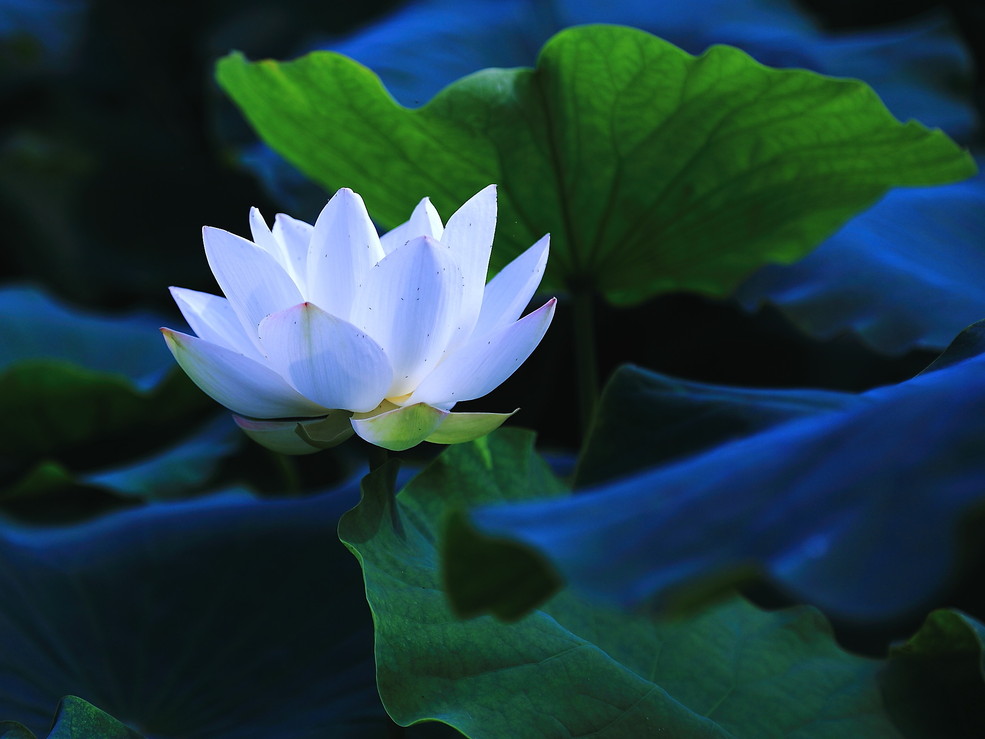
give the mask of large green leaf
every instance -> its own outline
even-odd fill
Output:
[[[342,55],[322,51],[288,63],[250,62],[237,53],[220,60],[217,78],[265,140],[308,175],[331,190],[348,185],[363,194],[373,215],[388,228],[406,219],[417,199],[429,195],[445,216],[490,181],[500,184],[500,228],[492,266],[497,269],[547,231],[553,236],[547,283],[550,287],[592,287],[618,302],[634,302],[664,290],[687,289],[722,295],[757,266],[770,261],[789,262],[805,254],[852,215],[873,203],[892,186],[940,184],[972,175],[972,160],[944,135],[913,122],[899,124],[864,83],[826,77],[803,70],[776,70],[764,67],[737,49],[719,46],[696,58],[645,32],[617,26],[583,26],[562,31],[544,46],[536,69],[486,70],[452,84],[421,109],[404,109],[391,98],[373,73]]]
[[[533,450],[530,433],[508,428],[476,442],[451,447],[394,498],[392,484],[393,464],[364,479],[362,503],[342,518],[338,533],[361,562],[376,629],[377,680],[387,712],[401,725],[429,719],[443,721],[474,737],[582,736],[765,737],[797,735],[815,737],[896,736],[894,728],[882,712],[874,675],[877,663],[849,655],[837,648],[821,615],[806,607],[766,614],[735,597],[688,620],[662,623],[593,606],[564,591],[524,620],[509,625],[487,616],[461,622],[449,611],[439,570],[440,527],[448,513],[468,504],[514,501],[564,493]]]

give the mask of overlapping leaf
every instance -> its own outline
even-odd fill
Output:
[[[472,521],[485,536],[505,537],[534,552],[548,560],[569,581],[582,590],[623,605],[662,604],[675,597],[693,596],[700,583],[747,575],[753,565],[796,596],[847,619],[873,622],[913,613],[933,602],[953,577],[957,562],[959,523],[968,512],[985,501],[980,482],[985,471],[978,444],[985,431],[985,359],[978,330],[956,352],[962,357],[975,348],[976,357],[948,364],[904,383],[840,399],[834,408],[771,426],[770,415],[785,394],[760,401],[759,430],[744,438],[711,445],[699,454],[595,488],[568,500],[483,508],[473,513]],[[447,556],[476,568],[496,570],[496,558],[482,536],[470,554],[470,537],[460,532],[452,540],[462,547]],[[622,430],[625,437],[660,438],[661,393],[650,393],[649,414],[637,410],[631,418],[653,420]],[[720,407],[727,418],[756,417],[756,408],[734,404],[741,394],[724,397]],[[718,391],[712,387],[695,394],[692,407],[699,409]],[[475,611],[481,600],[473,591],[462,606]],[[685,429],[691,418],[672,415],[670,423]],[[723,441],[712,415],[710,441]],[[604,407],[601,416],[622,414],[622,407]],[[808,412],[798,399],[791,416]],[[490,592],[486,606],[495,606],[498,596]],[[674,384],[658,378],[654,385]]]
[[[915,347],[941,349],[961,329],[985,316],[985,172],[972,180],[938,188],[893,191],[869,211],[848,223],[842,230],[797,264],[764,267],[740,286],[736,296],[750,310],[764,301],[775,304],[798,325],[812,335],[828,338],[851,329],[877,350],[896,355]]]
[[[173,363],[157,331],[161,319],[146,315],[106,318],[68,309],[36,289],[13,287],[0,291],[0,309],[5,317],[0,329],[0,435],[2,471],[7,478],[2,498],[33,494],[75,482],[90,484],[84,477],[89,472],[99,475],[117,469],[115,484],[97,485],[119,490],[123,484],[121,462],[131,474],[135,463],[149,464],[160,443],[175,446],[175,438],[197,426],[208,403],[179,372],[173,372]],[[173,496],[187,490],[191,485],[173,485],[177,477],[187,483],[195,483],[188,474],[196,469],[202,472],[197,481],[203,481],[211,467],[230,447],[226,444],[210,444],[207,449],[200,448],[196,467],[187,467],[188,457],[172,465],[170,482],[165,483]],[[210,429],[215,442],[223,432]]]
[[[356,565],[332,533],[340,513],[355,502],[355,485],[335,493],[278,502],[223,496],[187,503],[148,507],[66,529],[27,532],[5,526],[0,531],[0,630],[5,636],[0,661],[0,718],[16,721],[43,737],[54,705],[66,694],[79,696],[151,737],[262,737],[385,736],[386,725],[373,680],[370,622]]]
[[[377,678],[385,706],[399,724],[431,719],[446,722],[472,736],[648,736],[701,737],[734,736],[897,736],[883,712],[874,680],[875,663],[838,650],[823,619],[812,609],[802,608],[768,614],[732,598],[688,621],[661,623],[591,606],[565,591],[522,620],[508,625],[486,616],[468,621],[456,620],[445,599],[439,565],[442,520],[454,510],[472,503],[514,502],[545,495],[565,500],[543,462],[532,453],[532,435],[518,430],[502,430],[478,442],[450,448],[394,498],[386,467],[364,480],[362,503],[341,520],[338,533],[360,559],[376,627]]]
[[[769,261],[789,262],[805,254],[851,215],[873,203],[892,185],[936,184],[970,176],[972,161],[940,132],[931,132],[914,122],[900,125],[862,83],[825,78],[802,70],[777,71],[763,67],[735,48],[716,47],[697,59],[648,34],[628,28],[593,26],[564,30],[545,45],[536,70],[487,70],[452,84],[420,110],[397,106],[371,72],[341,55],[319,52],[290,63],[248,62],[239,54],[220,61],[217,77],[264,139],[312,178],[331,189],[347,184],[360,191],[384,226],[404,221],[417,199],[429,195],[447,213],[489,182],[500,183],[500,226],[493,267],[499,267],[547,231],[553,235],[548,285],[597,288],[614,301],[635,302],[661,291],[683,288],[722,295],[754,268]]]

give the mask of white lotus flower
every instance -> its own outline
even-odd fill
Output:
[[[466,202],[445,225],[426,197],[406,222],[379,238],[361,198],[349,189],[338,190],[312,225],[278,214],[272,231],[254,207],[250,217],[253,242],[216,228],[203,229],[206,257],[225,298],[182,288],[170,289],[194,336],[162,328],[168,346],[182,368],[203,391],[233,412],[238,424],[256,441],[281,453],[310,453],[342,442],[354,432],[369,442],[391,450],[404,450],[421,442],[456,443],[483,436],[502,424],[511,414],[449,412],[457,402],[482,397],[507,379],[536,348],[553,318],[555,299],[519,319],[540,282],[549,253],[546,235],[485,284],[496,219],[496,189],[491,185]]]

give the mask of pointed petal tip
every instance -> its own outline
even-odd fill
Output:
[[[469,442],[487,435],[498,428],[516,413],[519,408],[510,413],[449,413],[438,426],[425,440],[431,443],[447,445]]]

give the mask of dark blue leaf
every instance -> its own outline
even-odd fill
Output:
[[[575,487],[594,485],[696,453],[783,422],[829,410],[847,408],[857,400],[855,395],[819,390],[771,390],[717,386],[670,377],[632,366],[623,366],[614,373],[604,390],[588,441],[579,461]]]
[[[774,303],[805,331],[825,339],[852,329],[877,350],[896,355],[916,347],[939,349],[965,327],[985,316],[985,172],[970,181],[935,188],[901,189],[890,192],[880,203],[848,223],[844,228],[801,261],[791,265],[763,267],[740,287],[736,296],[749,310],[764,302]]]
[[[161,318],[147,314],[106,317],[68,308],[37,288],[15,286],[0,289],[0,363],[0,371],[6,370],[20,362],[39,358],[64,360],[94,371],[123,375],[141,390],[148,390],[158,384],[174,363],[160,335]]]
[[[575,587],[624,606],[659,605],[698,586],[757,568],[798,598],[819,606],[838,617],[870,623],[916,612],[939,594],[955,570],[959,522],[969,509],[985,501],[985,458],[980,449],[985,433],[985,358],[984,354],[897,385],[864,393],[844,409],[821,412],[774,426],[691,457],[561,501],[478,509],[472,522],[486,535],[513,539],[542,553]]]
[[[79,696],[150,737],[305,737],[382,735],[386,725],[375,689],[371,626],[358,565],[335,537],[338,516],[358,500],[357,486],[353,483],[340,491],[304,499],[269,501],[224,495],[190,503],[160,505],[123,513],[72,528],[35,531],[5,526],[0,531],[0,630],[5,638],[0,656],[0,717],[21,722],[43,737],[54,707],[63,695]]]

